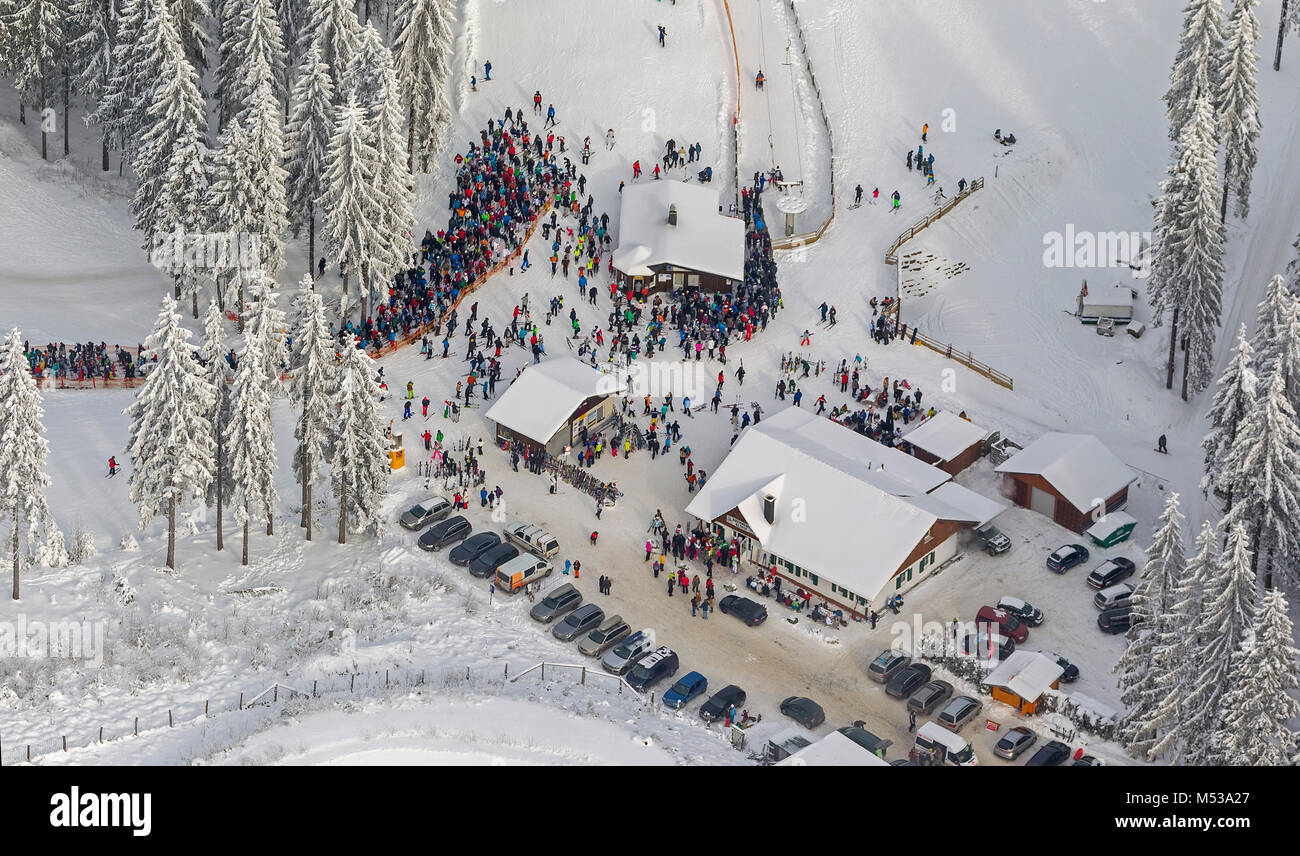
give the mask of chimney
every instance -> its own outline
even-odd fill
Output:
[[[769,525],[774,525],[776,497],[772,494],[765,494],[763,501],[763,514],[764,518]]]
[[[675,203],[669,205],[668,216],[668,224],[672,226],[676,226],[678,221],[677,208]]]

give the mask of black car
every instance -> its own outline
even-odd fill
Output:
[[[500,542],[497,546],[489,548],[469,563],[469,573],[475,577],[484,578],[492,577],[500,566],[520,555],[519,548],[511,544]]]
[[[487,550],[501,543],[501,538],[497,533],[488,531],[475,534],[468,538],[459,545],[451,550],[448,557],[453,564],[463,566],[467,565]]]
[[[1058,766],[1068,759],[1071,753],[1070,747],[1062,742],[1054,740],[1043,746],[1026,762],[1025,766]]]
[[[1046,564],[1049,569],[1059,574],[1063,574],[1071,568],[1088,560],[1089,553],[1086,547],[1078,544],[1067,544],[1054,551],[1047,557]]]
[[[724,720],[731,705],[740,708],[745,703],[747,696],[743,689],[735,685],[729,685],[714,694],[700,707],[700,717],[709,722]]]
[[[855,725],[839,728],[838,732],[884,760],[886,748],[892,745],[892,741],[880,738],[863,727]]]
[[[731,614],[750,626],[756,626],[763,623],[767,617],[767,611],[764,606],[750,599],[734,595],[727,595],[720,600],[718,607],[723,614]]]
[[[794,720],[806,728],[811,729],[816,727],[825,721],[825,715],[822,707],[812,700],[805,697],[788,697],[780,703],[780,712]]]
[[[1104,611],[1098,615],[1097,624],[1102,631],[1109,634],[1117,634],[1126,632],[1130,629],[1132,622],[1132,608],[1125,606]]]
[[[430,528],[419,537],[418,546],[422,549],[428,551],[437,551],[450,544],[465,538],[471,533],[472,527],[469,521],[463,516],[457,516],[441,521]]]
[[[1087,584],[1096,589],[1105,589],[1122,582],[1135,572],[1135,562],[1123,557],[1115,557],[1104,562],[1092,571],[1086,579]]]
[[[891,678],[886,687],[886,694],[899,698],[907,698],[917,689],[931,680],[931,669],[926,665],[918,663],[912,663],[900,671]]]

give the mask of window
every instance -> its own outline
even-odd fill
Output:
[[[674,272],[672,275],[672,283],[675,288],[683,285],[685,281],[685,274],[678,272]]]
[[[819,585],[819,580],[818,576],[814,574],[808,573],[807,575],[814,586]]]

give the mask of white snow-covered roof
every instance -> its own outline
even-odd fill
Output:
[[[621,393],[627,386],[618,375],[602,373],[574,358],[565,356],[551,358],[527,367],[485,414],[486,418],[540,443],[545,443],[562,427],[580,404],[589,397]]]
[[[778,766],[891,766],[888,762],[837,731],[833,731],[826,736],[777,763]]]
[[[1095,289],[1089,289],[1089,294],[1083,299],[1084,315],[1088,314],[1087,307],[1092,306],[1112,306],[1131,307],[1134,301],[1133,292],[1130,286],[1120,281],[1107,286],[1103,286]]]
[[[1108,538],[1121,528],[1131,525],[1136,525],[1137,519],[1123,511],[1116,511],[1105,515],[1104,518],[1086,529],[1085,533],[1099,540],[1104,540]]]
[[[974,444],[982,442],[989,432],[985,429],[947,411],[940,411],[906,434],[903,439],[914,446],[937,457],[942,461],[952,460]]]
[[[1039,474],[1079,511],[1087,512],[1135,480],[1137,475],[1093,435],[1051,432],[1043,435],[996,468],[997,473]]]
[[[717,192],[705,187],[672,180],[660,180],[625,186],[621,194],[618,248],[613,252],[613,265],[620,271],[633,276],[650,276],[652,267],[663,264],[740,280],[744,278],[744,223],[738,219],[718,213],[719,196]],[[668,224],[669,208],[676,205],[677,225]]]
[[[1000,663],[988,676],[984,681],[985,685],[1004,688],[1029,701],[1035,701],[1063,675],[1064,669],[1059,663],[1038,652],[1017,650]]]
[[[737,507],[763,548],[795,564],[832,577],[835,582],[865,597],[873,597],[897,570],[938,519],[976,521],[984,512],[972,513],[927,492],[951,479],[948,473],[801,408],[788,407],[747,430],[685,510],[702,519],[713,520]],[[767,524],[761,509],[765,495],[775,496],[774,524]]]
[[[952,480],[938,487],[924,498],[938,500],[954,511],[949,515],[942,515],[946,519],[972,522],[976,526],[981,526],[990,521],[1004,510],[1008,506],[969,489]]]

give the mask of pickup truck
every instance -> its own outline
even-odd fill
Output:
[[[532,553],[542,558],[549,558],[555,556],[560,550],[558,539],[550,533],[536,526],[520,522],[511,524],[504,529],[503,533],[507,540]]]

